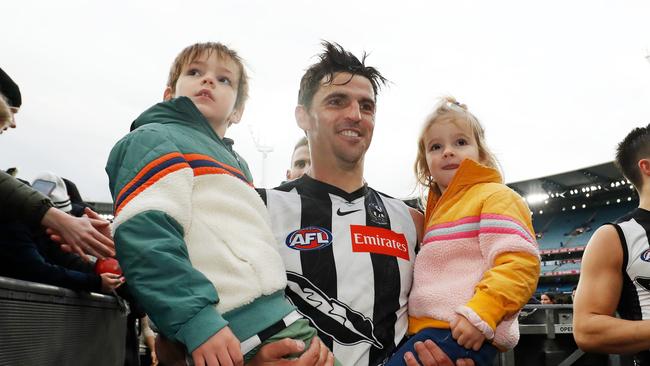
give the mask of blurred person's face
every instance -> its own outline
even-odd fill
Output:
[[[545,294],[544,293],[541,297],[541,301],[540,299],[541,304],[553,304],[552,300]]]
[[[11,107],[7,104],[2,95],[0,95],[0,111],[0,134],[9,128],[16,128],[15,115],[20,109],[16,107]]]
[[[292,156],[291,166],[289,170],[287,170],[286,176],[287,180],[293,180],[299,178],[310,168],[311,164],[310,153],[309,149],[307,145],[304,145],[297,148],[294,152]]]

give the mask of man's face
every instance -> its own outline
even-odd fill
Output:
[[[240,72],[239,67],[231,58],[220,58],[216,52],[210,53],[210,57],[206,51],[204,54],[183,67],[173,92],[169,86],[165,91],[164,99],[168,100],[174,97],[186,96],[191,99],[199,110],[206,118],[221,137],[230,123],[237,122],[235,107]]]
[[[286,175],[287,180],[293,180],[299,178],[310,168],[311,164],[310,153],[309,149],[307,145],[304,145],[297,148],[292,155],[291,166]]]
[[[307,109],[303,106],[299,106],[297,112],[299,125],[306,131],[313,157],[323,160],[333,161],[347,167],[352,167],[363,163],[363,158],[371,142],[374,128],[375,106],[375,97],[372,85],[368,79],[362,76],[353,76],[348,73],[337,73],[331,83],[323,84],[315,94],[313,98],[311,107]]]

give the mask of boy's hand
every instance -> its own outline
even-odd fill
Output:
[[[481,347],[486,337],[472,324],[462,315],[457,315],[455,319],[450,322],[452,337],[456,340],[458,344],[468,349],[478,351]]]
[[[192,356],[195,366],[243,366],[243,356],[241,352],[240,344],[239,340],[235,337],[229,327],[224,327],[212,336],[192,352]]]

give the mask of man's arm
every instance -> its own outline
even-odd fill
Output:
[[[614,226],[607,225],[600,228],[594,233],[587,246],[582,258],[581,273],[574,303],[574,338],[581,349],[588,352],[621,353],[632,353],[650,349],[650,321],[632,321],[615,318],[614,314],[621,295],[623,279],[622,275],[623,253],[620,240]]]
[[[52,207],[52,203],[47,197],[3,171],[0,171],[0,207],[2,207],[3,216],[27,222],[30,226],[35,227],[39,224],[48,210]]]
[[[411,207],[409,207],[409,213],[410,213],[414,223],[416,230],[417,237],[417,241],[418,245],[421,243],[423,234],[424,220],[424,216],[422,213],[415,209]]]

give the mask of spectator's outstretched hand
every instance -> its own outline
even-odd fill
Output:
[[[124,277],[119,275],[108,272],[100,274],[102,284],[102,292],[106,293],[110,293],[124,283]]]
[[[428,340],[424,342],[415,342],[414,347],[422,364],[418,363],[416,358],[411,352],[407,352],[404,357],[405,363],[408,366],[453,366],[454,364],[442,350],[431,340]],[[469,359],[461,359],[456,361],[456,366],[474,366],[473,360]]]
[[[302,352],[305,346],[303,342],[287,338],[263,346],[252,360],[245,365],[250,366],[334,366],[334,357],[332,353],[322,341],[317,337],[312,340],[309,348],[297,359],[285,359],[284,357]]]
[[[63,250],[74,252],[78,253],[83,259],[88,260],[86,254],[92,255],[98,258],[111,257],[115,255],[114,248],[114,244],[110,235],[110,223],[102,219],[90,209],[86,209],[86,214],[93,215],[90,217],[84,217],[78,218],[70,215],[56,208],[50,208],[44,216],[41,222],[44,226],[48,228],[47,232],[53,240],[61,244]]]
[[[213,335],[191,353],[195,366],[243,366],[243,355],[242,355],[239,341],[232,332],[229,327],[226,326]]]

